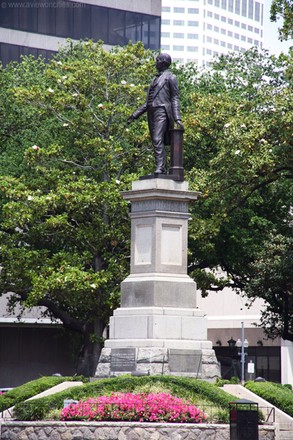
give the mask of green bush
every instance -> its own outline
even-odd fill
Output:
[[[186,399],[196,404],[200,398],[210,405],[217,406],[228,410],[229,403],[234,400],[234,396],[229,395],[214,385],[200,380],[170,376],[149,376],[143,377],[121,376],[121,377],[99,380],[89,383],[77,388],[72,388],[56,394],[47,397],[20,403],[15,406],[14,416],[19,420],[40,420],[46,418],[46,415],[54,413],[56,409],[62,410],[63,406],[63,401],[67,399],[82,400],[92,397],[111,394],[113,392],[139,392],[140,390],[144,392],[152,391],[154,387],[161,390],[164,389],[174,396]]]
[[[249,390],[266,400],[272,404],[292,417],[293,417],[293,394],[291,390],[287,387],[277,384],[270,382],[256,382],[249,381],[245,385]]]
[[[235,376],[232,376],[230,380],[220,379],[222,378],[217,378],[216,382],[216,386],[221,387],[222,387],[226,384],[239,384],[240,382],[239,378]]]
[[[19,403],[44,391],[65,381],[84,381],[88,380],[83,377],[63,377],[51,376],[49,377],[42,377],[36,380],[31,381],[24,384],[20,386],[6,392],[0,396],[0,412],[1,412]]]

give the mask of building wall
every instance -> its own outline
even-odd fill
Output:
[[[36,56],[41,54],[46,57],[50,57],[61,45],[65,45],[68,37],[74,40],[86,39],[103,40],[106,46],[124,45],[131,41],[135,42],[142,41],[147,48],[158,50],[160,45],[160,20],[161,0],[149,0],[142,2],[128,0],[121,2],[116,1],[90,0],[80,2],[69,0],[31,0],[27,2],[20,3],[15,0],[4,1],[0,0],[0,58],[4,65],[11,60],[19,60],[20,56],[31,53]]]
[[[246,356],[245,379],[253,379],[260,376],[270,381],[278,382],[282,382],[281,369],[292,371],[292,364],[288,364],[285,356],[281,356],[281,340],[278,338],[274,340],[268,340],[262,329],[255,326],[260,322],[261,311],[265,306],[264,300],[259,299],[255,300],[251,307],[248,307],[249,301],[244,295],[239,295],[229,287],[222,291],[214,292],[210,292],[206,298],[203,298],[198,290],[197,295],[197,304],[200,309],[206,312],[208,324],[208,339],[212,341],[217,357],[220,362],[222,367],[221,372],[223,377],[228,379],[233,376],[240,376],[241,372],[240,351],[237,347],[229,348],[229,340],[233,339],[234,341],[241,340],[242,332],[242,321],[244,324],[244,336],[248,341],[249,345]],[[247,373],[247,365],[250,361],[254,363],[255,369],[255,373],[251,375]]]
[[[6,326],[0,324],[0,388],[9,388],[18,386],[28,381],[40,378],[42,376],[50,376],[56,373],[62,374],[62,376],[75,374],[80,341],[77,336],[65,330],[61,327],[52,325],[46,326],[37,325],[33,326],[23,324]]]
[[[215,55],[236,51],[244,51],[253,46],[261,47],[263,42],[263,18],[264,0],[179,0],[175,1],[169,0],[162,0],[162,15],[161,46],[162,50],[170,53],[174,60],[184,63],[191,61],[196,62],[200,66],[209,65]]]
[[[282,340],[281,347],[282,368],[281,372],[281,376],[282,384],[291,384],[293,387],[293,342],[289,341],[286,341]]]

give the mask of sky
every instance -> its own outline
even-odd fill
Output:
[[[282,52],[287,53],[290,46],[293,46],[293,42],[292,40],[285,42],[281,42],[278,38],[278,29],[281,25],[281,20],[279,20],[275,23],[270,21],[270,10],[271,0],[265,0],[264,9],[264,41],[263,45],[264,49],[268,49],[271,54],[279,55]]]

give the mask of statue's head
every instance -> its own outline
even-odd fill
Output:
[[[170,55],[166,53],[160,53],[156,59],[156,68],[159,70],[163,70],[167,68],[171,65],[172,60]]]

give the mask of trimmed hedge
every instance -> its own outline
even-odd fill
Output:
[[[42,420],[50,411],[55,410],[61,411],[63,407],[63,401],[67,399],[80,400],[103,395],[109,395],[113,392],[137,392],[138,389],[143,389],[148,386],[161,386],[166,388],[172,395],[189,400],[192,395],[194,400],[201,398],[209,401],[210,405],[219,406],[228,409],[229,403],[236,398],[230,395],[214,385],[200,380],[170,376],[147,376],[143,377],[121,376],[116,378],[98,380],[76,388],[72,388],[56,394],[47,397],[20,403],[15,406],[14,415],[18,420]]]
[[[9,408],[34,396],[65,381],[82,381],[84,382],[88,380],[83,377],[74,377],[51,376],[47,377],[42,377],[36,380],[31,381],[24,384],[20,386],[6,392],[0,396],[0,412],[4,411]]]
[[[245,387],[251,391],[269,402],[292,417],[293,417],[293,393],[288,387],[278,384],[270,382],[256,382],[250,381],[245,384]]]

